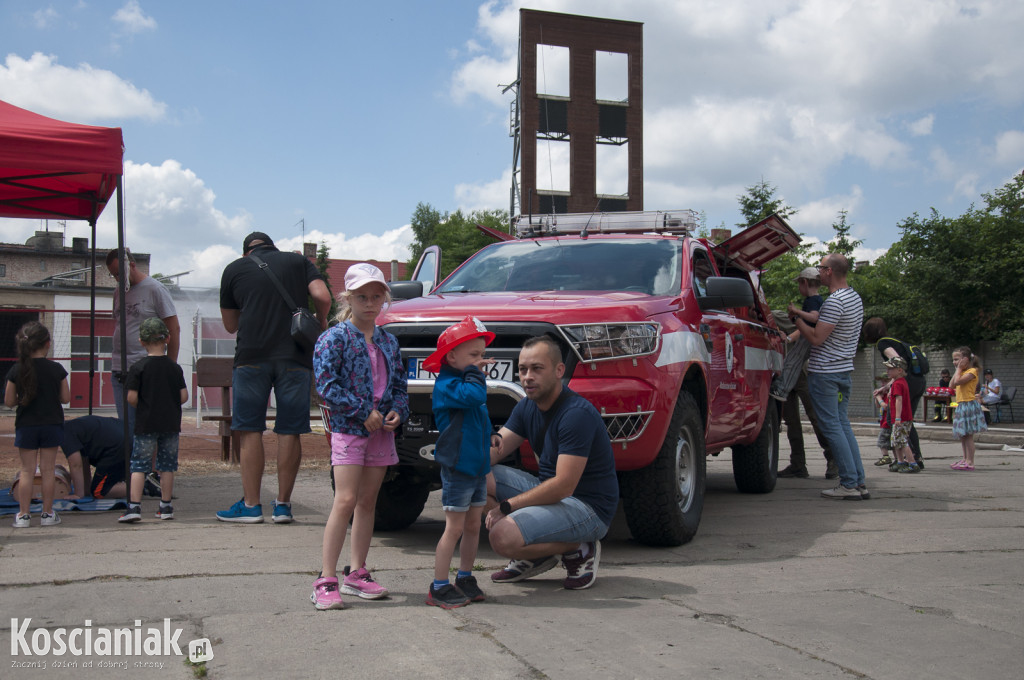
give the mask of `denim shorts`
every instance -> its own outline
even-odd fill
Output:
[[[572,495],[555,504],[525,507],[516,510],[509,516],[517,525],[526,545],[550,542],[590,542],[602,539],[610,528],[600,520],[589,505]],[[496,485],[496,496],[499,501],[506,500],[539,485],[540,480],[530,473],[503,465],[497,465],[492,469]]]
[[[295,435],[310,433],[310,415],[311,370],[293,361],[276,360],[239,365],[235,367],[232,374],[232,430],[255,432],[265,432],[267,408],[272,388],[276,398],[277,411],[274,432],[283,435]]]
[[[442,492],[442,506],[445,511],[454,512],[466,512],[471,507],[481,507],[486,505],[486,476],[472,476],[441,466]]]
[[[16,448],[33,450],[55,448],[62,444],[64,435],[64,427],[62,423],[58,425],[32,425],[16,428],[14,444]]]
[[[154,453],[156,460],[155,469],[162,472],[173,472],[178,470],[179,432],[166,433],[136,434],[134,438],[130,468],[131,472],[148,473],[153,469],[153,463]]]

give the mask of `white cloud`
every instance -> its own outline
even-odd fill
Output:
[[[863,189],[859,186],[855,185],[850,188],[850,193],[846,195],[831,196],[802,205],[796,206],[798,212],[787,219],[796,231],[810,234],[827,241],[835,236],[832,226],[838,220],[840,211],[847,211],[847,223],[856,223],[852,217],[863,202]],[[854,231],[858,225],[854,224]]]
[[[73,69],[58,64],[56,56],[36,52],[28,61],[14,54],[8,54],[4,65],[0,65],[0,99],[15,105],[41,114],[78,122],[121,120],[128,118],[160,119],[164,117],[166,104],[155,100],[148,90],[138,88],[109,71],[82,64]]]
[[[512,171],[510,167],[502,173],[500,178],[480,183],[460,183],[455,186],[455,198],[459,209],[468,212],[480,210],[507,209],[509,202],[509,193],[511,185]]]
[[[955,165],[952,160],[944,149],[937,147],[929,153],[929,159],[931,162],[931,170],[934,175],[942,179],[952,179],[955,175]]]
[[[1009,165],[1016,168],[1021,168],[1024,163],[1024,132],[1016,130],[1010,130],[999,134],[996,140],[995,156],[996,162],[1002,165]]]
[[[1019,49],[1019,26],[1024,24],[1024,2],[995,0],[964,9],[956,3],[919,0],[885,3],[862,0],[766,0],[758,3],[736,0],[689,0],[680,4],[654,0],[531,0],[529,8],[644,22],[645,205],[661,207],[679,205],[679,198],[708,209],[735,210],[735,186],[763,176],[794,195],[815,197],[836,174],[866,165],[871,169],[903,173],[908,181],[932,179],[948,183],[950,194],[976,190],[987,162],[1009,163],[1018,146],[1013,134],[997,140],[995,155],[985,158],[983,149],[959,154],[955,162],[940,151],[919,150],[912,139],[934,134],[935,111],[966,100],[1002,107],[1023,102],[1024,51]],[[500,95],[497,85],[516,78],[519,12],[524,0],[488,0],[479,7],[477,30],[452,74],[451,93],[456,101],[479,106],[481,98],[496,108],[481,115],[489,116],[508,107],[511,97]]]
[[[155,30],[157,27],[157,21],[150,16],[145,15],[137,0],[129,0],[125,5],[116,11],[112,18],[126,33],[135,34],[150,30]]]
[[[151,253],[151,272],[165,274],[190,273],[179,280],[182,286],[193,288],[218,288],[223,267],[239,256],[243,237],[254,229],[252,216],[242,210],[234,215],[226,214],[216,206],[216,195],[194,172],[175,160],[166,160],[161,165],[141,164],[126,160],[124,184],[125,221],[125,244],[135,252]],[[313,231],[306,234],[305,241],[315,243],[326,242],[333,257],[408,261],[413,235],[411,226],[406,225],[382,233],[350,236]],[[40,220],[0,219],[0,242],[23,243],[33,232],[45,228]],[[117,216],[113,200],[101,215],[97,225],[97,248],[104,252],[117,245]],[[70,244],[72,237],[92,237],[87,222],[67,222],[64,242]],[[274,239],[280,249],[301,251],[303,237]],[[50,220],[48,227],[51,231],[60,229],[56,220]]]
[[[953,192],[957,195],[973,199],[979,195],[979,186],[980,178],[977,172],[966,172],[956,181]]]
[[[932,134],[933,126],[935,118],[934,114],[929,114],[915,121],[911,122],[907,127],[913,136],[926,136]]]
[[[51,6],[44,9],[39,9],[32,14],[34,25],[39,29],[46,29],[61,15]]]

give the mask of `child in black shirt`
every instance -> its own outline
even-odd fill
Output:
[[[173,519],[172,497],[174,473],[178,467],[178,444],[182,411],[180,406],[189,398],[182,370],[173,360],[166,356],[169,333],[168,328],[160,318],[154,317],[143,321],[140,327],[140,340],[148,355],[131,366],[125,383],[128,403],[136,408],[134,442],[131,460],[130,500],[127,511],[119,518],[119,522],[135,522],[141,520],[141,499],[146,476],[152,470],[154,454],[156,458],[156,468],[161,474],[161,501],[156,517],[162,520]]]

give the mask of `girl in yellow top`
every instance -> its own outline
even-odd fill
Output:
[[[979,378],[980,364],[969,348],[965,346],[955,350],[952,355],[954,372],[949,385],[955,388],[957,405],[953,418],[953,434],[961,440],[964,458],[951,465],[952,469],[962,471],[974,471],[974,460],[975,448],[973,438],[974,434],[988,430],[983,411],[975,397]]]

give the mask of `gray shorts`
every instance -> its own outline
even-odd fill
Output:
[[[888,451],[893,449],[891,441],[892,432],[892,428],[882,428],[876,442],[877,448]]]

